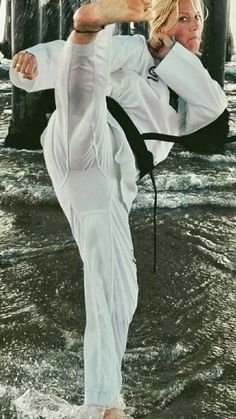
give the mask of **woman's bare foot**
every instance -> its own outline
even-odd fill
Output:
[[[129,22],[148,21],[152,19],[152,13],[150,10],[151,4],[151,0],[96,0],[96,1],[82,6],[74,13],[74,27],[80,31],[92,30],[96,31],[103,25],[119,22]]]
[[[105,411],[103,419],[124,419],[124,414],[123,410],[121,410],[116,408],[112,408],[110,409],[106,409],[106,411]]]

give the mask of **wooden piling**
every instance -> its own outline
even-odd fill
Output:
[[[128,23],[118,23],[118,31],[120,35],[129,35],[131,32],[130,28],[130,24]]]
[[[13,86],[12,91],[12,119],[10,125],[8,134],[5,141],[5,146],[19,148],[38,148],[41,133],[47,122],[40,99],[41,95],[40,93],[28,94],[24,91]],[[36,44],[40,41],[39,36],[39,5],[38,0],[33,1],[27,0],[11,0],[12,44],[12,56],[19,51]]]
[[[73,14],[73,10],[69,1],[67,0],[60,0],[60,39],[66,40],[68,37],[72,26]]]
[[[39,9],[38,0],[33,1],[29,0],[11,0],[12,31],[12,54],[14,54],[21,49],[29,47],[39,42]]]
[[[215,79],[223,88],[224,82],[224,74],[229,18],[229,0],[204,0],[204,3],[208,11],[208,16],[205,22],[203,38],[202,63],[209,72],[212,78]],[[208,153],[212,154],[224,152],[229,130],[229,113],[226,109],[217,119],[207,126],[185,137],[185,148],[190,151]]]
[[[60,38],[60,25],[59,0],[49,0],[47,3],[39,2],[39,34],[40,42],[49,42]]]
[[[142,34],[147,39],[148,39],[149,33],[149,27],[147,22],[136,22],[138,23],[134,23],[134,29],[133,33],[136,34]]]
[[[203,64],[208,70],[212,78],[214,78],[223,88],[224,82],[224,73],[225,61],[227,45],[227,38],[229,30],[229,0],[203,0],[208,10],[209,15],[205,23],[205,27],[204,36],[202,60]]]

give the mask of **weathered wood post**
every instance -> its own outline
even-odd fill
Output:
[[[40,42],[49,42],[56,39],[59,39],[60,35],[59,11],[59,0],[50,0],[46,2],[39,0],[39,34]]]
[[[40,93],[28,94],[24,91],[13,86],[12,93],[12,119],[10,125],[8,134],[5,141],[5,146],[20,148],[27,148],[31,149],[38,148],[40,135],[47,122],[41,105],[40,104]],[[33,45],[39,42],[39,5],[38,0],[33,1],[27,0],[11,0],[12,44],[12,56],[17,52]]]
[[[71,3],[67,0],[60,0],[60,20],[59,18],[60,26],[60,39],[62,39],[66,40],[68,38],[70,31],[71,26],[72,28],[73,8],[72,10]]]
[[[90,0],[59,0],[60,16],[59,22],[60,28],[60,39],[67,39],[71,30],[73,26],[73,15],[76,10],[77,9],[82,5],[80,4],[85,4],[90,2]]]
[[[204,45],[203,48],[202,61],[204,65],[208,70],[212,78],[214,78],[223,88],[224,82],[224,73],[225,61],[227,45],[227,40],[229,29],[229,11],[230,5],[229,0],[205,0],[204,2],[208,10],[209,15],[205,23]]]
[[[128,23],[120,23],[116,26],[118,26],[118,33],[121,35],[129,35],[131,33],[130,28],[130,24]]]
[[[40,42],[49,42],[60,38],[60,0],[48,0],[50,1],[39,0],[39,34]],[[41,104],[43,115],[50,115],[54,111],[55,107],[54,90],[45,90],[40,93]]]
[[[212,77],[223,87],[224,83],[224,73],[226,50],[229,19],[229,0],[204,0],[204,3],[208,10],[208,17],[205,22],[205,27],[203,37],[203,41],[202,60],[203,64],[207,69]],[[192,134],[186,136],[185,148],[191,151],[207,153],[219,153],[224,152],[228,134],[229,132],[229,114],[226,109],[225,112],[214,122]]]
[[[235,54],[235,49],[233,36],[232,31],[230,26],[229,24],[229,28],[227,38],[226,56],[226,62],[230,62],[232,59],[233,54]]]
[[[10,50],[12,49],[11,44],[11,0],[6,0],[6,15],[5,30],[4,37],[7,43],[9,44]]]
[[[148,39],[149,31],[149,27],[147,22],[136,22],[138,23],[134,23],[134,29],[133,33],[136,34],[140,34],[144,35],[146,39]]]

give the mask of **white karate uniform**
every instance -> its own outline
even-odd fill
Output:
[[[112,24],[98,34],[95,41],[87,45],[74,44],[70,41],[54,41],[27,49],[37,57],[39,75],[32,81],[24,79],[15,70],[11,70],[11,80],[17,86],[31,92],[55,87],[56,108],[42,137],[45,159],[59,202],[67,217],[84,263],[84,281],[86,305],[86,326],[84,342],[85,376],[85,404],[122,407],[120,396],[122,382],[121,365],[126,346],[128,329],[137,305],[138,289],[134,256],[128,220],[129,211],[137,192],[136,184],[138,173],[133,154],[123,131],[117,122],[107,111],[105,97],[109,94],[122,105],[141,133],[158,132],[174,135],[187,134],[201,128],[214,120],[223,112],[227,105],[224,93],[218,84],[212,80],[196,56],[177,42],[162,62],[155,61],[149,52],[143,36],[112,36]],[[166,158],[173,144],[159,141],[147,141],[147,147],[153,153],[155,165]],[[178,114],[169,104],[169,87],[180,96]]]

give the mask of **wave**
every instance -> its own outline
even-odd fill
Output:
[[[36,150],[20,149],[12,148],[8,147],[4,147],[4,139],[0,140],[0,157],[14,156],[17,157],[21,156],[23,157],[29,155],[33,155],[31,156],[38,155],[43,155],[43,150],[41,149]],[[8,112],[11,113],[10,109]],[[6,110],[3,112],[7,112]]]
[[[42,416],[45,419],[64,419],[62,418],[74,419],[79,418],[79,414],[80,408],[76,406],[71,405],[60,397],[53,396],[48,394],[44,394],[34,389],[29,389],[21,396],[13,401],[13,405],[15,406],[17,417],[17,419],[37,419]]]
[[[23,205],[28,206],[33,205],[37,206],[40,205],[57,205],[57,199],[54,192],[53,187],[47,186],[29,186],[20,188],[19,186],[9,185],[6,186],[5,191],[2,191],[0,199],[0,204],[3,206],[12,206]]]
[[[169,209],[184,208],[194,206],[215,206],[223,208],[236,208],[236,199],[234,191],[217,191],[213,192],[205,191],[203,186],[203,193],[195,192],[192,192],[189,185],[185,185],[186,192],[179,191],[179,187],[177,182],[175,186],[176,189],[173,188],[175,184],[169,184],[170,191],[167,189],[157,193],[157,208]],[[1,193],[0,199],[0,203],[3,207],[28,206],[55,206],[59,205],[53,188],[48,186],[32,186],[19,189],[19,188],[10,187],[10,190],[6,190]],[[153,207],[153,191],[148,192],[144,189],[140,188],[140,191],[133,204],[133,210],[140,209],[147,209]],[[201,192],[201,188],[199,186],[199,191]]]
[[[236,144],[231,144],[230,146],[226,146],[230,149],[223,154],[216,154],[208,155],[204,154],[192,153],[188,151],[175,151],[173,152],[173,156],[180,159],[188,159],[196,161],[202,162],[206,161],[212,163],[218,163],[223,164],[236,163]]]
[[[16,263],[16,259],[19,260],[32,258],[45,257],[54,253],[59,253],[65,250],[76,249],[77,247],[74,241],[70,241],[72,242],[67,242],[62,244],[46,246],[33,248],[32,247],[28,248],[22,248],[22,244],[18,247],[14,247],[5,249],[0,251],[0,266],[11,263]]]
[[[166,171],[162,174],[156,174],[155,179],[157,190],[160,192],[167,191],[177,191],[177,192],[202,190],[211,188],[211,190],[218,190],[221,188],[225,190],[234,189],[235,185],[235,178],[234,174],[235,170],[230,170],[230,168],[227,172],[213,173],[209,171],[205,174],[203,173],[197,174],[193,172],[184,171],[181,173]],[[146,177],[140,184],[142,188],[148,191],[152,190],[152,185],[149,177]]]
[[[218,185],[214,180],[204,176],[199,176],[192,174],[179,176],[168,176],[162,175],[157,180],[157,208],[168,208],[172,209],[176,208],[194,206],[203,206],[210,205],[227,208],[236,208],[235,185],[234,180],[230,177],[218,181]],[[30,180],[19,172],[15,179],[5,178],[1,178],[1,189],[0,204],[4,207],[12,207],[21,205],[26,206],[53,206],[58,205],[58,203],[53,187],[48,185],[42,185],[38,183],[33,184],[35,179]],[[139,192],[133,204],[133,209],[145,209],[153,207],[153,189],[150,180],[145,180],[139,187]]]
[[[12,405],[15,407],[17,415],[17,419],[37,419],[42,416],[45,419],[84,419],[90,417],[93,419],[99,419],[103,417],[102,412],[95,411],[91,416],[86,415],[86,408],[84,405],[80,406],[72,404],[62,398],[51,394],[43,393],[33,388],[26,390],[25,393],[12,401]],[[220,378],[223,374],[223,368],[220,364],[216,364],[208,369],[203,370],[191,375],[178,379],[161,389],[152,389],[152,399],[154,400],[158,411],[164,408],[183,393],[187,389],[194,387],[198,384],[213,382]],[[132,419],[127,413],[126,419]],[[133,411],[136,409],[132,408],[128,411]]]
[[[226,193],[222,191],[221,193],[210,194],[208,193],[204,194],[194,193],[158,193],[157,198],[157,207],[161,209],[172,209],[192,207],[205,207],[232,208],[232,209],[236,207],[236,198],[234,193]],[[133,209],[147,209],[153,207],[153,196],[150,192],[150,194],[145,194],[139,195],[133,205]]]
[[[232,66],[231,68],[231,66],[227,66],[225,69],[225,80],[229,81],[234,82],[236,81],[236,68]]]
[[[13,402],[16,409],[17,415],[17,419],[38,419],[39,417],[45,419],[103,419],[104,415],[105,408],[97,406],[89,406],[83,405],[79,406],[70,404],[64,400],[58,397],[44,394],[32,389],[25,391],[27,392]],[[125,419],[133,419],[129,414],[125,414]]]
[[[163,408],[167,406],[173,399],[175,399],[188,388],[194,387],[196,384],[200,384],[202,383],[216,380],[223,375],[223,368],[217,363],[213,368],[208,370],[204,370],[193,375],[185,379],[179,379],[177,380],[166,388],[162,390],[154,391],[153,396],[157,401],[159,408]]]
[[[206,205],[230,208],[235,208],[236,204],[235,192],[236,152],[236,145],[232,144],[225,154],[205,155],[197,154],[184,151],[174,150],[162,166],[157,166],[154,172],[158,196],[158,207],[171,209],[192,206],[206,206]],[[42,150],[30,151],[0,147],[1,170],[0,175],[0,204],[5,207],[10,206],[53,206],[58,205],[54,191],[44,163]],[[145,176],[138,184],[139,192],[132,209],[152,208],[153,204],[153,187],[149,176]]]

